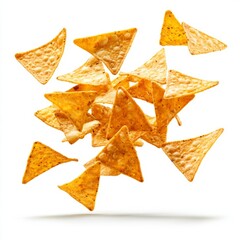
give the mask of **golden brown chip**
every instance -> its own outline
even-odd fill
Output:
[[[106,85],[110,85],[110,79],[109,75],[105,71],[104,67],[101,61],[98,59],[94,57],[90,57],[84,64],[77,69],[72,72],[62,75],[57,77],[58,80],[65,81],[77,84],[87,84],[97,86]]]
[[[41,84],[45,84],[49,81],[56,69],[60,61],[64,51],[66,39],[66,30],[64,27],[62,30],[54,39],[42,46],[26,52],[20,53],[15,54],[16,59],[21,63],[23,67],[33,75]]]
[[[112,111],[112,114],[109,121],[107,132],[107,138],[110,139],[124,124],[128,127],[129,131],[147,131],[151,130],[151,127],[142,110],[133,99],[129,93],[124,88],[120,87],[117,91],[116,97],[114,103]]]
[[[61,110],[57,107],[53,105],[49,106],[40,110],[36,111],[34,115],[42,121],[48,125],[59,130],[61,130],[61,127],[55,115],[55,113],[60,111]]]
[[[173,98],[191,95],[198,93],[218,85],[219,81],[212,81],[204,80],[196,78],[186,75],[174,70],[169,70],[168,79],[167,78],[167,83],[164,95],[164,98]]]
[[[185,23],[182,23],[183,27],[186,33],[186,35],[188,39],[188,48],[191,54],[194,55],[201,54],[218,51],[224,50],[227,46],[226,44],[192,27]]]
[[[141,66],[128,74],[133,75],[141,78],[145,78],[149,80],[159,82],[157,83],[165,84],[166,82],[167,66],[166,62],[165,51],[163,47],[161,50],[160,50],[153,56]]]
[[[109,141],[108,143],[102,150],[95,158],[95,161],[99,161],[105,165],[118,171],[141,182],[143,181],[140,165],[138,158],[137,153],[130,139],[128,134],[128,130],[127,126],[123,126]]]
[[[158,84],[154,82],[152,82],[153,95],[154,105],[156,116],[156,121],[158,130],[165,126],[167,126],[170,122],[176,115],[176,114],[184,108],[194,97],[194,95],[191,95],[176,97],[168,99],[163,98],[164,94],[164,89]]]
[[[78,92],[59,92],[49,93],[44,95],[47,99],[60,108],[73,122],[79,131],[81,131],[86,118],[87,113],[96,96],[96,92],[89,91],[83,92],[85,91],[79,91],[81,92],[76,91]]]
[[[139,82],[132,86],[127,90],[131,95],[132,97],[140,99],[146,101],[150,103],[153,103],[152,90],[152,82],[148,80],[143,78]]]
[[[164,19],[161,31],[160,40],[160,45],[165,46],[188,45],[187,44],[188,40],[185,33],[184,29],[180,23],[176,18],[173,13],[169,10],[165,12],[165,14]]]
[[[167,135],[167,126],[164,126],[160,129],[156,128],[158,127],[153,126],[152,130],[150,131],[145,132],[141,137],[143,140],[159,148],[161,148],[164,143],[166,143]]]
[[[59,188],[67,193],[73,198],[77,201],[82,204],[91,211],[93,211],[94,210],[96,198],[99,186],[100,174],[100,162],[96,162],[88,168],[78,177],[72,181],[63,185],[59,186]]]
[[[55,115],[61,127],[61,129],[65,135],[66,139],[62,140],[65,141],[65,140],[68,141],[71,145],[80,139],[83,139],[87,134],[92,133],[93,129],[97,128],[100,124],[100,122],[96,120],[84,123],[81,131],[79,131],[72,121],[72,120],[67,117],[63,112],[56,112]]]
[[[40,142],[34,142],[31,152],[28,159],[26,168],[22,181],[23,185],[41,174],[58,165],[62,163],[64,163],[72,161],[78,161],[77,159],[73,158],[69,158],[63,155],[42,143]]]
[[[198,137],[185,140],[170,142],[166,143],[162,148],[163,150],[169,158],[181,172],[189,181],[193,181],[196,173],[204,157],[221,134],[222,134],[223,130],[222,128],[219,129],[212,132]]]
[[[109,70],[113,74],[117,74],[120,69],[127,54],[128,53],[134,39],[137,29],[135,28],[128,29],[119,31],[111,32],[89,37],[75,39],[74,42],[76,45],[87,51],[104,63]]]

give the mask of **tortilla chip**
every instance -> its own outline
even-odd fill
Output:
[[[100,104],[96,104],[94,103],[91,108],[92,114],[94,118],[102,123],[107,123],[109,120],[110,116],[112,112],[112,109],[106,106]]]
[[[67,117],[63,112],[56,112],[55,115],[61,127],[61,129],[65,135],[66,139],[62,140],[64,141],[68,141],[71,145],[80,139],[83,139],[86,135],[92,132],[94,128],[98,127],[100,124],[100,122],[96,120],[91,121],[83,124],[83,127],[81,131],[79,131],[72,121],[72,120]]]
[[[149,80],[159,82],[157,83],[165,84],[166,82],[167,66],[166,62],[165,51],[163,47],[160,51],[159,51],[141,66],[128,74],[133,75],[141,78],[145,78]]]
[[[83,92],[85,91],[77,92],[79,91],[75,92],[59,92],[49,93],[44,95],[47,99],[60,108],[73,122],[79,131],[81,131],[86,118],[87,113],[96,96],[96,92],[89,91]]]
[[[196,173],[204,157],[221,134],[224,130],[221,128],[205,135],[203,135],[198,137],[185,140],[170,142],[166,143],[162,148],[165,153],[180,171],[189,181],[193,181]]]
[[[114,103],[111,116],[109,122],[107,132],[107,138],[110,139],[115,133],[119,131],[122,126],[125,125],[128,127],[129,131],[147,131],[151,130],[151,127],[142,110],[133,99],[129,93],[124,88],[120,87],[117,91],[116,97]]]
[[[88,168],[78,177],[72,181],[63,185],[59,186],[59,188],[67,193],[73,198],[77,201],[82,204],[91,211],[93,211],[95,207],[95,202],[98,191],[100,178],[100,162],[96,162]]]
[[[28,159],[26,168],[22,181],[23,185],[27,183],[36,177],[54,167],[60,164],[72,161],[78,161],[77,159],[73,158],[69,158],[65,156],[64,156],[56,151],[45,145],[40,142],[34,142],[31,152]]]
[[[152,82],[153,96],[154,105],[156,116],[156,118],[157,128],[160,129],[165,126],[167,126],[170,122],[176,115],[176,114],[184,108],[194,97],[194,95],[190,95],[179,97],[172,98],[168,99],[163,98],[164,94],[164,89],[158,84],[154,82]]]
[[[57,107],[53,105],[49,106],[40,110],[36,111],[34,115],[42,121],[48,125],[59,130],[61,130],[61,127],[55,115],[55,113],[60,111],[61,110]]]
[[[186,34],[183,27],[170,10],[169,10],[165,12],[165,14],[164,19],[161,31],[160,40],[160,45],[165,46],[172,46],[187,45],[188,40],[186,36]]]
[[[110,79],[109,74],[105,72],[104,66],[100,60],[94,57],[90,57],[84,64],[77,69],[72,72],[62,75],[57,77],[58,80],[65,81],[77,84],[87,84],[97,86],[106,85],[110,85]]]
[[[95,161],[99,161],[105,165],[109,167],[117,170],[120,172],[141,182],[143,181],[140,165],[137,155],[137,153],[128,135],[128,130],[127,126],[123,126],[110,140],[108,143],[102,150],[95,158]]]
[[[201,54],[218,51],[224,50],[227,46],[226,44],[192,27],[185,23],[182,23],[183,27],[186,33],[186,35],[188,39],[188,48],[191,54],[194,55]]]
[[[150,131],[145,132],[141,137],[143,140],[157,147],[157,148],[161,148],[164,143],[166,143],[167,135],[167,126],[163,126],[161,129],[157,129],[159,128],[153,126],[152,130]]]
[[[28,71],[42,84],[46,84],[50,79],[54,73],[60,61],[64,51],[66,39],[66,30],[64,27],[62,30],[54,39],[42,46],[32,50],[26,52],[20,53],[15,54],[16,59],[21,63],[24,68]]]
[[[203,80],[186,75],[174,70],[169,70],[168,79],[167,78],[167,83],[164,95],[164,98],[173,98],[191,95],[198,93],[218,85],[219,81],[213,81]]]
[[[118,73],[129,50],[131,46],[137,31],[135,27],[130,29],[124,30],[106,33],[94,36],[84,38],[74,39],[74,43],[81,48],[87,51],[98,59],[104,63],[109,70],[114,75]]]
[[[152,82],[148,80],[143,78],[136,84],[132,86],[127,90],[131,95],[132,97],[140,99],[146,101],[150,103],[153,103],[152,90]]]

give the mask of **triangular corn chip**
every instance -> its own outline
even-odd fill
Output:
[[[37,111],[36,111],[34,115],[42,121],[48,125],[59,130],[61,130],[61,127],[55,115],[55,113],[60,111],[61,110],[57,107],[53,105],[52,105],[45,108],[41,109]]]
[[[143,78],[136,84],[132,86],[127,90],[131,95],[132,97],[140,99],[146,101],[150,103],[153,103],[152,90],[152,82],[148,80]]]
[[[128,135],[128,130],[127,126],[123,126],[109,141],[108,143],[102,150],[95,158],[96,161],[99,161],[103,163],[103,164],[120,172],[141,182],[143,181],[140,165],[137,155],[136,151]]]
[[[73,122],[79,131],[81,131],[86,118],[87,113],[96,96],[96,92],[88,91],[82,91],[78,92],[59,92],[49,93],[44,95],[47,99],[60,108]]]
[[[78,161],[77,159],[71,158],[64,156],[51,148],[40,142],[35,142],[33,145],[31,152],[28,159],[26,168],[22,181],[23,185],[24,184],[50,169],[62,163],[64,163],[72,161]]]
[[[166,143],[162,148],[165,153],[169,158],[181,172],[189,181],[193,181],[196,173],[204,157],[221,134],[224,130],[221,128],[205,135],[203,135],[198,137],[185,140],[170,142]]]
[[[174,70],[169,70],[169,72],[167,81],[166,90],[165,88],[164,98],[172,98],[190,95],[198,93],[218,85],[219,81],[212,81],[204,80],[196,78],[186,75]]]
[[[167,66],[166,62],[165,51],[163,47],[161,50],[160,50],[153,56],[141,66],[134,70],[135,71],[130,72],[131,75],[134,75],[141,78],[145,78],[149,80],[158,82],[162,84],[165,84],[166,82]]]
[[[76,45],[87,51],[105,64],[112,74],[116,74],[118,73],[129,50],[131,46],[135,36],[137,29],[135,28],[128,29],[119,31],[111,32],[89,37],[76,39],[73,41]]]
[[[108,127],[107,132],[107,138],[110,139],[124,124],[128,127],[129,131],[150,131],[151,127],[142,110],[133,99],[129,93],[124,88],[120,87],[117,91],[116,97],[114,103],[112,111],[112,114],[110,118]]]
[[[55,113],[55,115],[60,125],[61,129],[65,135],[66,139],[70,144],[72,144],[79,140],[79,139],[83,139],[87,134],[92,133],[92,131],[100,125],[100,122],[96,120],[84,123],[81,131],[79,131],[72,121],[72,120],[67,117],[63,112],[58,111],[58,112]],[[63,140],[64,142],[65,140],[65,139]]]
[[[167,126],[170,122],[176,115],[176,114],[184,108],[194,97],[194,95],[191,95],[176,97],[168,99],[163,98],[164,94],[164,89],[158,84],[154,82],[152,82],[153,96],[154,105],[156,116],[156,118],[157,128],[160,129],[165,126]]]
[[[169,10],[165,12],[165,14],[164,19],[161,31],[160,41],[160,45],[165,46],[188,45],[187,44],[188,39],[187,38],[184,30],[182,26],[178,20],[176,18],[173,13]]]
[[[185,23],[183,23],[183,27],[186,33],[187,39],[188,37],[188,46],[189,50],[192,55],[202,54],[212,52],[224,50],[227,46],[226,44],[192,27]]]
[[[84,205],[87,208],[91,211],[93,211],[95,206],[95,202],[98,190],[100,177],[100,162],[96,162],[88,168],[78,177],[72,181],[63,185],[59,186],[59,188],[67,193],[77,201]]]
[[[101,61],[94,57],[91,57],[81,66],[77,69],[72,72],[62,75],[57,77],[58,80],[65,81],[77,84],[89,84],[97,86],[100,85],[110,85],[110,79],[109,75],[105,71],[104,67]]]
[[[26,52],[20,53],[15,54],[16,59],[22,64],[24,68],[30,72],[41,84],[46,84],[52,76],[56,69],[61,59],[65,47],[66,37],[66,29],[64,28],[54,39],[42,46],[32,50]]]

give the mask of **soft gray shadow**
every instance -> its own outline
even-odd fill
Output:
[[[168,213],[170,214],[164,213],[153,213],[149,212],[151,213],[99,213],[79,214],[75,214],[53,215],[44,215],[27,217],[28,219],[45,220],[61,220],[86,219],[99,220],[103,219],[108,220],[149,220],[160,221],[164,220],[175,221],[197,221],[195,222],[204,221],[219,220],[223,218],[222,216],[202,215],[174,214]]]

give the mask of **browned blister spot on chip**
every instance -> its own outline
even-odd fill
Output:
[[[52,76],[56,69],[59,64],[59,63],[64,51],[66,39],[66,29],[64,28],[54,39],[42,46],[32,50],[25,52],[15,54],[16,59],[22,64],[24,68],[30,72],[40,83],[45,84],[47,83]]]

